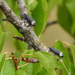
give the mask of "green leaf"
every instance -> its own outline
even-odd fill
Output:
[[[31,64],[33,65],[32,70],[32,75],[37,75],[37,74],[41,69],[41,64],[39,63],[33,63],[35,64]]]
[[[60,24],[66,31],[72,35],[71,32],[72,20],[71,14],[70,13],[66,7],[67,6],[62,5],[64,6],[59,6],[58,9],[58,20]]]
[[[0,54],[0,73],[1,71],[5,61],[6,55],[1,53]]]
[[[47,70],[47,75],[56,75],[56,72],[55,72],[53,67],[49,65],[51,64],[50,63],[47,57],[45,57],[45,55],[41,52],[37,52],[33,54],[39,59],[39,60],[42,67],[45,68],[46,72]]]
[[[68,73],[66,69],[63,64],[59,61],[57,61],[58,58],[53,55],[49,53],[41,51],[43,52],[41,52],[47,59],[46,61],[44,58],[43,62],[49,61],[49,66],[53,71],[57,73],[57,75],[58,75],[61,70],[63,75],[68,75]],[[56,72],[55,69],[55,68],[57,68]],[[41,57],[40,54],[39,57]],[[39,73],[41,71],[40,69]],[[47,64],[47,63],[46,62],[46,64]],[[41,66],[42,66],[42,65],[41,64]],[[51,71],[51,70],[50,69],[50,71]],[[48,74],[48,71],[47,72]]]
[[[15,68],[12,60],[6,60],[1,72],[1,75],[15,75]]]
[[[57,0],[49,0],[47,1],[48,5],[48,12],[50,13],[53,8],[54,7]]]
[[[70,34],[71,34],[71,37],[72,35],[75,39],[75,13],[74,15],[75,11],[75,8],[74,10],[75,4],[75,0],[58,0],[58,20],[61,26]]]
[[[14,75],[27,75],[25,71],[21,70],[16,71],[16,74]]]
[[[27,65],[19,68],[22,70],[25,70],[27,73],[27,75],[34,75],[32,74],[33,70],[32,69],[33,67],[31,63],[30,63]],[[20,62],[19,65],[25,65],[27,63],[25,62]]]
[[[2,33],[1,27],[0,25],[0,52],[1,52],[4,44],[5,36],[6,35],[3,31]]]
[[[73,58],[74,64],[75,66],[75,45],[71,45],[70,48],[71,46],[71,50]]]
[[[15,45],[17,49],[18,50],[22,50],[23,51],[27,49],[28,45],[28,44],[24,42],[19,40],[15,40]]]
[[[75,13],[74,15],[75,11],[75,7],[74,9],[75,5],[75,0],[72,0],[68,2],[67,3],[66,5],[71,15],[72,19],[72,25],[71,29],[71,33],[75,38]]]
[[[69,58],[67,49],[65,48],[61,41],[57,41],[57,43],[56,41],[53,47],[61,51],[61,53],[62,51],[64,55],[63,59],[65,66],[66,64],[67,69],[69,69],[70,58],[69,60]],[[68,63],[67,64],[67,62],[68,62]]]
[[[6,0],[6,1],[15,14],[20,17],[18,5],[17,1],[13,0]]]
[[[65,0],[57,0],[57,4],[61,6],[63,5],[64,1]]]
[[[75,68],[73,64],[71,62],[70,64],[70,68],[69,66],[70,74],[71,75],[75,75]]]
[[[35,26],[34,30],[37,35],[40,35],[41,33],[44,29],[46,25],[47,21],[47,15],[48,17],[47,8],[48,10],[47,5],[47,1],[45,0],[37,0],[38,3],[36,7],[32,12],[32,16],[36,22],[36,26]]]
[[[45,68],[41,68],[40,73],[39,71],[37,75],[47,75],[47,72]]]

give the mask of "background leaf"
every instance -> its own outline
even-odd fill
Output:
[[[69,33],[72,35],[71,32],[72,22],[72,18],[70,13],[66,7],[65,5],[61,5],[63,6],[59,6],[58,9],[58,21],[63,28]]]
[[[70,69],[69,67],[70,71],[70,75],[74,75],[75,73],[75,68],[73,64],[71,62],[70,64]]]
[[[75,38],[75,13],[74,15],[75,11],[74,9],[75,5],[75,0],[58,0],[58,14],[57,12],[58,16],[58,20],[60,24],[69,34]]]
[[[75,39],[75,13],[74,15],[75,11],[75,7],[74,9],[75,5],[75,0],[70,0],[72,1],[68,1],[66,5],[70,13],[72,18],[72,22],[71,33],[74,37]]]
[[[48,9],[49,14],[55,5],[57,0],[47,0],[48,8]]]
[[[3,68],[1,72],[1,75],[15,75],[15,68],[12,60],[6,60]]]
[[[0,73],[2,69],[5,61],[6,56],[7,55],[0,53]]]

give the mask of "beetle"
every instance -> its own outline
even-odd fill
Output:
[[[50,51],[54,53],[54,54],[59,56],[59,57],[63,58],[63,56],[64,56],[62,52],[54,48],[49,47]]]
[[[35,26],[36,22],[35,21],[32,17],[27,14],[24,14],[24,19],[27,20],[27,21],[30,25]]]

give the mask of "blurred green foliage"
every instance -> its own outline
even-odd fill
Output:
[[[75,69],[75,45],[70,45],[69,43],[68,48],[65,47],[61,41],[59,41],[55,42],[54,46],[53,47],[63,52],[64,54],[64,58],[62,58],[62,61],[57,61],[57,59],[58,57],[46,52],[42,52],[42,51],[37,52],[31,49],[32,50],[27,50],[28,45],[27,44],[23,42],[18,40],[19,41],[15,40],[11,40],[11,36],[7,34],[6,33],[6,32],[10,32],[11,35],[12,33],[12,37],[16,35],[17,36],[23,37],[22,36],[10,23],[6,22],[0,21],[0,72],[1,75],[74,75]],[[72,36],[73,36],[74,39],[75,37],[75,8],[74,10],[75,4],[75,0],[25,0],[29,15],[31,15],[33,17],[36,22],[36,27],[35,25],[34,30],[37,36],[41,35],[43,30],[44,30],[47,23],[48,15],[51,11],[56,4],[58,9],[57,15],[59,24],[63,27],[65,31],[66,31]],[[7,35],[9,39],[9,41],[13,41],[16,48],[16,52],[14,54],[16,58],[20,57],[20,55],[25,54],[31,54],[35,56],[36,59],[37,57],[38,58],[40,62],[38,63],[28,63],[28,65],[20,67],[18,71],[15,70],[14,64],[12,59],[6,59],[6,54],[2,53],[4,42],[5,36]],[[18,17],[20,18],[19,12],[20,14],[19,9],[17,3],[15,0],[6,0],[6,1],[11,8]],[[18,62],[18,66],[20,66],[26,64],[26,62],[20,61]],[[0,20],[3,18],[5,18],[5,17],[1,10],[0,13]],[[34,58],[33,56],[25,56],[25,58],[32,58],[32,57]]]
[[[70,34],[72,34],[70,35],[74,37],[72,38],[75,38],[75,14],[74,14],[75,12],[74,8],[75,4],[75,0],[58,0],[58,20],[61,26]]]

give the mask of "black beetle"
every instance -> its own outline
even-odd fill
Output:
[[[27,20],[27,21],[30,25],[35,26],[36,22],[35,21],[32,17],[27,14],[24,14],[24,19]]]
[[[62,52],[54,48],[49,47],[50,51],[54,53],[55,55],[59,55],[58,56],[63,58],[63,56],[64,56]]]

